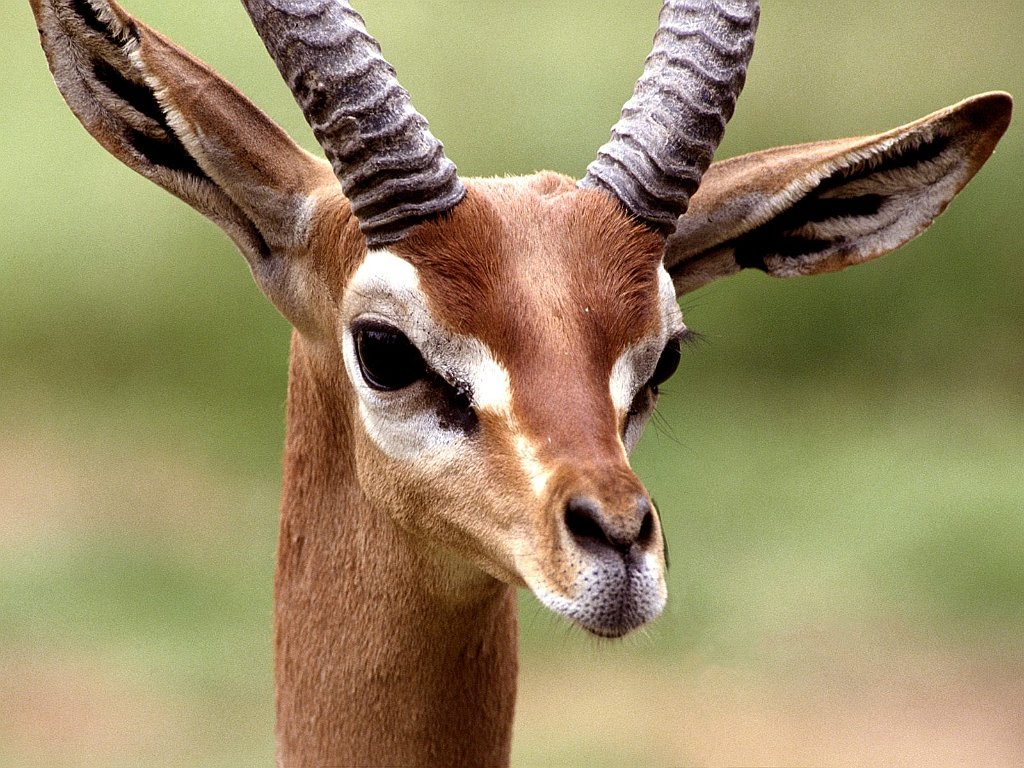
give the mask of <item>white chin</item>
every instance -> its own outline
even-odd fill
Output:
[[[533,591],[545,606],[591,633],[603,637],[618,638],[658,617],[663,610],[667,595],[660,563],[649,553],[639,561],[628,565],[616,555],[595,559],[577,578],[575,596],[568,598],[534,586]]]

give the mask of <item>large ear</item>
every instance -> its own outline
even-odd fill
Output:
[[[1011,120],[1012,98],[1006,93],[990,93],[974,97],[890,132],[870,137],[830,141],[773,149],[712,164],[666,245],[665,262],[679,296],[744,268],[756,268],[779,278],[835,271],[877,258],[917,236],[937,217],[987,160]]]
[[[329,165],[297,146],[276,124],[210,68],[126,13],[111,0],[30,0],[53,77],[68,105],[94,138],[121,161],[175,195],[219,225],[245,255],[261,288],[293,323],[303,324],[310,296],[305,277],[289,266],[307,251],[314,218],[322,214],[321,206],[343,206],[340,187]]]

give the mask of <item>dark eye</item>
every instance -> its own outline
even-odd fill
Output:
[[[669,340],[660,356],[655,369],[648,383],[652,390],[657,392],[658,387],[670,378],[678,368],[681,356],[680,337],[674,337]]]
[[[402,332],[391,326],[377,322],[362,322],[353,327],[357,359],[363,378],[370,387],[384,391],[392,391],[404,388],[423,378],[428,370],[418,350]]]

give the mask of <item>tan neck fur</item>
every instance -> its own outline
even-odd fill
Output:
[[[281,526],[275,590],[275,623],[278,759],[281,766],[460,765],[507,765],[509,756],[517,667],[517,632],[514,589],[429,551],[398,527],[386,512],[368,505],[356,481],[353,455],[354,403],[339,359],[327,361],[296,333],[292,344]]]

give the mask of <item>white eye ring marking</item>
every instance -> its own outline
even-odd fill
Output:
[[[472,393],[472,405],[475,410],[499,413],[511,421],[511,386],[508,372],[478,338],[453,333],[441,326],[432,316],[415,268],[411,263],[387,250],[369,251],[353,278],[343,300],[338,332],[347,371],[359,397],[359,410],[368,434],[383,451],[396,459],[416,461],[428,453],[448,452],[465,443],[466,437],[439,424],[434,410],[419,390],[376,391],[367,385],[360,372],[351,327],[356,318],[372,318],[393,326],[406,335],[417,348],[429,368],[451,383],[466,386]]]
[[[609,383],[609,388],[613,404],[620,418],[625,416],[641,388],[650,378],[669,338],[685,329],[671,278],[662,264],[658,271],[661,314],[661,323],[658,333],[640,340],[627,348],[614,363]],[[625,441],[627,451],[632,450],[639,438],[641,424],[629,424]]]

